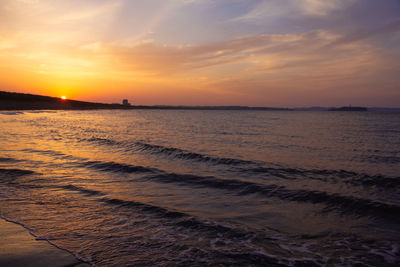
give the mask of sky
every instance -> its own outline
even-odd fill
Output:
[[[346,105],[400,107],[400,0],[145,0],[0,0],[0,90],[65,97],[72,99],[110,103],[121,102],[125,97],[134,105],[236,105],[282,107],[327,106],[342,106]]]

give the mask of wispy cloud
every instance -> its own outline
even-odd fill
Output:
[[[323,17],[328,15],[332,12],[343,10],[356,2],[358,0],[332,0],[328,1],[322,0],[262,0],[257,4],[247,13],[235,19],[237,20],[248,21],[258,21],[262,22],[289,16],[295,17],[304,16],[310,16]]]
[[[338,11],[342,10],[355,3],[358,0],[328,0],[330,1],[322,0],[296,0],[298,1],[294,1],[296,6],[304,13],[308,15],[319,16],[325,16],[329,14],[331,12]]]
[[[398,19],[378,28],[368,29],[360,29],[356,31],[353,31],[342,36],[341,36],[327,46],[334,46],[352,43],[355,42],[360,41],[371,38],[376,37],[399,33],[400,31],[400,20]]]
[[[244,36],[235,39],[201,45],[183,46],[159,45],[153,42],[140,43],[132,46],[103,45],[102,51],[110,56],[124,65],[136,70],[151,71],[157,74],[182,72],[228,64],[244,62],[248,65],[259,65],[265,63],[269,65],[277,64],[282,67],[281,61],[288,61],[288,55],[296,55],[296,65],[301,58],[312,57],[312,53],[331,43],[340,37],[325,31],[314,31],[312,32],[297,34],[275,34],[271,35],[265,34]],[[276,55],[282,56],[281,60],[277,59]]]

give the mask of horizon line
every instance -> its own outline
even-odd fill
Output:
[[[69,101],[84,102],[93,104],[120,105],[126,107],[142,107],[179,108],[225,108],[262,109],[275,109],[288,110],[295,109],[293,110],[310,109],[319,109],[326,110],[324,109],[347,108],[347,107],[354,108],[381,109],[400,109],[400,107],[382,106],[353,105],[326,106],[315,105],[307,106],[294,106],[290,107],[272,106],[260,106],[238,105],[233,104],[229,105],[195,105],[175,104],[171,105],[167,104],[153,104],[149,105],[141,104],[133,104],[125,105],[121,102],[127,98],[121,98],[122,101],[119,103],[99,102],[95,102],[91,101],[63,98],[65,96],[55,96],[41,95],[29,93],[25,93],[8,91],[0,90],[0,92],[4,93],[15,94],[28,95],[41,97],[45,97],[57,99],[62,99],[65,101]]]

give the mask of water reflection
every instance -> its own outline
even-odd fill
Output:
[[[1,115],[0,162],[0,210],[2,215],[18,221],[30,227],[39,235],[53,240],[55,244],[96,265],[163,264],[269,264],[353,264],[357,262],[378,265],[384,260],[389,266],[397,261],[399,214],[400,209],[398,184],[400,140],[399,113],[282,112],[238,111],[129,110],[125,111],[61,111],[54,113],[16,113],[12,115]]]

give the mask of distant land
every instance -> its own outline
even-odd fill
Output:
[[[59,97],[54,97],[38,95],[20,93],[0,91],[0,110],[82,110],[105,109],[177,109],[182,110],[186,109],[191,110],[262,110],[291,111],[295,110],[300,111],[378,111],[400,111],[400,108],[394,108],[376,107],[372,108],[358,107],[321,107],[318,106],[314,107],[288,108],[264,107],[234,106],[179,106],[157,105],[148,106],[142,105],[131,105],[99,103],[66,99],[62,99]]]
[[[210,110],[293,110],[286,108],[254,107],[240,106],[178,106],[156,105],[152,106],[136,105],[110,104],[89,102],[65,99],[65,100],[58,97],[54,97],[19,93],[0,91],[0,110],[81,110],[104,109],[177,109]]]
[[[120,104],[108,104],[88,102],[72,100],[64,100],[58,97],[53,97],[37,95],[10,92],[0,91],[0,110],[53,110],[76,109],[122,109],[127,107]]]
[[[367,111],[367,108],[363,107],[359,107],[347,106],[348,107],[333,108],[328,110],[331,111]]]
[[[315,106],[313,107],[303,107],[293,108],[293,110],[300,111],[400,111],[400,108],[380,107],[367,107],[369,108],[363,107],[355,107],[351,106],[339,107],[325,107]]]

